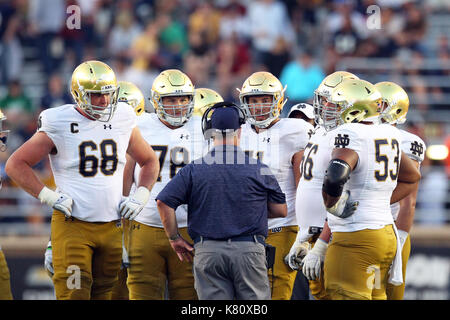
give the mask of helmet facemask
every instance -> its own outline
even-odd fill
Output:
[[[260,128],[267,128],[274,120],[278,118],[280,114],[280,110],[279,105],[280,101],[271,93],[261,93],[257,95],[245,95],[241,98],[242,100],[242,106],[245,112],[246,112],[247,120],[250,124]],[[266,96],[264,95],[272,96],[272,102],[268,102],[266,103],[262,102],[254,103],[249,103],[249,98],[256,96]]]
[[[403,112],[402,108],[396,107],[397,102],[392,103],[385,99],[382,99],[382,106],[380,114],[380,119],[390,124],[403,124],[406,120],[406,112]],[[405,114],[401,114],[402,112]]]
[[[322,100],[320,104],[320,121],[321,125],[325,128],[326,132],[332,130],[341,124],[340,117],[341,106],[335,103],[330,102],[325,100],[326,101]]]
[[[85,90],[82,88],[80,88],[80,92],[82,92],[82,97],[76,100],[80,108],[87,114],[94,119],[101,122],[109,122],[112,118],[117,107],[118,96],[119,88],[114,86],[104,86],[109,87],[101,90]],[[105,106],[99,106],[92,104],[92,94],[97,94],[108,95],[107,101],[110,102]]]
[[[191,117],[193,113],[194,109],[194,95],[181,95],[177,94],[167,95],[156,97],[157,93],[154,93],[154,101],[157,101],[156,112],[159,118],[167,122],[172,126],[177,127],[184,125]],[[169,96],[176,97],[187,96],[189,100],[188,104],[163,104],[163,97],[171,97]]]

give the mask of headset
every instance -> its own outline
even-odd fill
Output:
[[[226,101],[222,102],[220,102],[213,105],[208,108],[204,113],[202,117],[202,132],[206,140],[207,138],[207,140],[211,137],[205,135],[212,127],[211,119],[211,115],[214,110],[214,109],[223,108],[233,108],[238,112],[239,118],[239,124],[240,126],[244,124],[245,123],[247,118],[245,113],[242,109],[232,102]]]

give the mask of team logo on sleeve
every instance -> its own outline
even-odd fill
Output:
[[[38,121],[38,128],[39,130],[42,126],[42,116],[39,116]]]
[[[419,141],[415,141],[411,143],[411,146],[410,151],[412,151],[412,154],[420,157],[423,153],[423,144],[418,142]]]
[[[341,135],[342,134],[338,134],[335,138],[334,146],[337,148],[344,148],[349,145],[350,141],[350,140],[347,134]]]

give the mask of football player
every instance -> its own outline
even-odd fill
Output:
[[[118,101],[118,86],[115,74],[109,66],[99,61],[86,61],[79,65],[72,74],[71,93],[76,103],[45,110],[39,116],[38,130],[33,136],[11,155],[6,165],[6,172],[20,187],[54,209],[51,224],[51,237],[54,274],[52,278],[57,299],[111,299],[112,289],[117,279],[122,257],[122,227],[119,218],[134,219],[149,199],[151,186],[156,181],[159,169],[159,162],[155,153],[142,137],[135,123],[136,119],[134,111],[126,104]],[[123,172],[127,153],[142,167],[137,190],[133,195],[122,200]],[[57,187],[56,191],[46,188],[31,168],[49,154],[52,170]]]
[[[329,131],[335,127],[330,133],[334,148],[323,180],[322,195],[327,212],[327,222],[318,241],[314,247],[303,260],[305,275],[314,278],[320,274],[320,266],[324,256],[324,268],[325,290],[330,299],[386,299],[386,284],[390,282],[395,284],[402,283],[400,246],[395,225],[390,212],[390,205],[404,197],[414,189],[420,178],[420,173],[409,158],[403,157],[400,148],[402,136],[397,129],[389,125],[377,125],[382,96],[373,85],[363,80],[345,80],[334,89],[328,100],[329,105],[322,112],[323,123]],[[333,236],[331,243],[327,244],[331,235],[330,230]]]
[[[120,81],[118,83],[119,88],[118,101],[126,103],[133,108],[137,116],[141,115],[145,110],[145,100],[141,91],[137,86],[130,82]],[[115,284],[112,291],[112,300],[128,300],[129,293],[126,285],[127,275],[128,256],[125,248],[123,248],[123,254],[121,268],[118,276],[118,280]],[[51,241],[49,241],[45,253],[44,260],[44,264],[46,271],[50,278],[52,278],[54,273],[53,266],[52,248]],[[122,219],[122,223],[124,232],[123,246],[127,241],[127,232],[129,225],[129,219]]]
[[[129,236],[128,251],[130,264],[127,284],[130,292],[130,299],[160,300],[166,298],[178,300],[192,300],[197,299],[192,270],[192,263],[181,262],[173,250],[165,233],[156,204],[155,198],[168,182],[176,175],[178,170],[193,160],[203,155],[203,151],[206,142],[203,137],[199,120],[193,119],[195,93],[194,86],[188,76],[179,70],[170,69],[161,72],[153,82],[151,94],[151,100],[156,113],[145,113],[138,119],[138,126],[142,132],[144,139],[150,143],[159,156],[160,170],[157,181],[151,192],[150,200],[136,220],[132,222]],[[129,191],[134,180],[138,177],[140,170],[132,161],[127,161],[126,167],[124,195]],[[177,220],[180,227],[180,233],[187,241],[192,241],[187,232],[187,206],[180,206],[176,211]],[[199,111],[203,106],[197,105]],[[168,289],[166,293],[166,282]]]
[[[4,254],[0,245],[0,300],[13,300],[12,296],[10,284],[10,274]],[[4,115],[0,109],[0,151],[3,152],[6,150],[7,142],[7,138],[10,130],[3,130],[3,122],[7,119]],[[0,177],[0,190],[2,185],[1,176]]]
[[[269,167],[277,179],[282,190],[286,195],[286,200],[288,208],[288,215],[284,218],[269,219],[269,231],[266,243],[276,247],[274,268],[269,274],[269,279],[273,289],[272,300],[290,300],[297,271],[291,269],[284,263],[284,259],[296,237],[298,229],[295,213],[295,200],[296,186],[300,177],[300,162],[309,137],[308,133],[314,129],[312,125],[303,120],[288,118],[280,118],[280,114],[286,101],[284,93],[285,89],[277,78],[269,72],[256,72],[247,78],[239,92],[241,106],[245,111],[248,119],[246,124],[242,126],[241,141],[241,148],[252,157],[258,158]]]
[[[115,284],[112,291],[112,300],[129,300],[129,291],[127,285],[127,278],[129,262],[128,255],[125,247],[128,242],[128,238],[130,223],[128,219],[122,219],[123,231],[123,249],[121,269],[118,275],[118,280]],[[141,116],[145,111],[145,99],[141,90],[133,83],[126,81],[118,81],[119,86],[118,101],[126,103],[133,108],[136,116]]]
[[[397,227],[402,249],[402,266],[403,282],[400,286],[395,286],[391,284],[387,284],[387,300],[402,300],[404,295],[406,268],[410,253],[411,247],[409,232],[414,220],[415,207],[417,194],[417,187],[412,193],[400,201],[391,205],[392,214]],[[382,96],[382,109],[380,117],[381,122],[393,125],[402,124],[406,121],[406,117],[409,107],[409,99],[407,94],[404,89],[397,84],[388,81],[375,84],[375,86]],[[420,164],[424,159],[426,148],[424,141],[418,136],[401,129],[402,138],[402,142],[400,147],[404,154],[409,157],[413,161],[417,168],[420,168]]]
[[[296,195],[295,209],[299,230],[296,240],[292,246],[290,252],[285,258],[286,263],[293,269],[297,270],[301,268],[302,259],[316,242],[321,232],[326,221],[327,212],[322,200],[321,193],[322,185],[326,169],[331,158],[331,153],[333,145],[330,141],[330,134],[325,129],[323,125],[323,119],[315,118],[317,126],[306,147],[300,167],[301,176]],[[333,106],[327,102],[327,98],[331,95],[332,90],[343,81],[347,79],[358,79],[358,77],[350,73],[343,71],[338,71],[326,76],[315,92],[315,110],[317,117],[321,116],[328,106]],[[327,298],[324,287],[323,270],[318,279],[309,281],[309,286],[312,296],[316,299],[322,300]]]

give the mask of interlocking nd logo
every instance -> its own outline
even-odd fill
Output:
[[[342,134],[337,134],[336,138],[335,136],[335,140],[334,144],[336,148],[344,148],[349,145],[350,141],[350,140],[347,134],[341,135]]]

